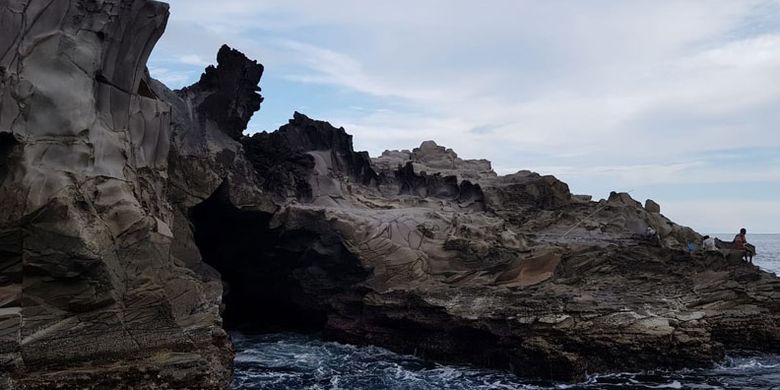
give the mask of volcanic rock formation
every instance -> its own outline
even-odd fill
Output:
[[[199,189],[168,182],[186,175],[171,144],[179,141],[179,126],[190,125],[179,117],[172,118],[172,106],[153,91],[145,65],[152,48],[165,29],[169,6],[155,1],[18,1],[0,3],[0,146],[2,161],[0,194],[0,388],[95,387],[101,388],[170,386],[175,387],[224,388],[231,378],[232,347],[222,325],[219,310],[223,288],[217,275],[202,265],[197,249],[187,238],[178,211],[177,188]],[[208,128],[211,118],[207,116],[189,131],[209,131],[196,148],[207,150],[214,135]],[[198,178],[198,182],[228,177],[211,163]],[[221,156],[228,155],[228,147],[219,146]],[[249,81],[254,90],[260,75]],[[179,164],[169,170],[169,158]],[[246,106],[255,110],[257,98]],[[222,102],[227,108],[244,106]],[[201,89],[209,92],[213,81]]]
[[[553,177],[525,171],[498,177],[487,160],[463,160],[453,151],[428,140],[412,151],[388,151],[375,159],[354,150],[347,131],[298,113],[276,132],[243,136],[246,124],[263,100],[257,87],[264,67],[225,45],[219,50],[216,66],[208,68],[196,84],[174,92],[150,77],[144,65],[167,20],[168,6],[150,0],[60,1],[18,0],[0,3],[0,338],[0,388],[228,388],[233,354],[225,328],[252,330],[315,330],[334,340],[374,344],[435,359],[508,369],[527,376],[573,379],[587,372],[710,365],[728,349],[780,352],[780,279],[740,262],[734,253],[687,253],[686,246],[701,236],[666,219],[654,201],[643,206],[623,192],[601,200],[571,194],[567,185]]]

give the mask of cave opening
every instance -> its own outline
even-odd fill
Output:
[[[10,170],[10,161],[12,153],[15,147],[19,144],[13,134],[4,132],[0,132],[0,184],[1,186]]]
[[[344,297],[345,291],[354,291],[346,286],[363,281],[366,275],[358,260],[348,252],[334,232],[323,222],[302,223],[293,229],[271,226],[272,213],[241,209],[233,205],[230,199],[227,181],[207,199],[190,210],[190,218],[194,228],[194,238],[204,261],[221,274],[224,287],[223,300],[224,307],[223,316],[225,329],[249,333],[289,331],[310,333],[323,330],[333,309],[330,304],[335,301],[355,301],[350,297]]]

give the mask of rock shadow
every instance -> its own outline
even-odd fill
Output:
[[[292,228],[273,226],[272,213],[240,209],[231,203],[226,181],[213,195],[191,209],[191,218],[194,228],[194,238],[204,260],[221,274],[225,290],[223,297],[223,316],[225,329],[251,333],[287,331],[316,332],[325,328],[329,314],[335,310],[331,305],[332,297],[352,290],[355,283],[365,280],[367,273],[360,265],[360,261],[348,251],[334,231],[321,221],[301,221]]]

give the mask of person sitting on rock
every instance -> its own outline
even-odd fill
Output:
[[[753,246],[747,243],[746,236],[746,229],[741,227],[739,234],[736,235],[733,241],[734,245],[734,249],[739,250],[743,252],[743,260],[752,263],[753,256],[753,252],[750,248]]]
[[[703,238],[702,247],[704,251],[715,251],[717,250],[714,238],[709,236],[710,235],[705,235]]]

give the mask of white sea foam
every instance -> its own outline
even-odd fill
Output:
[[[660,388],[678,389],[682,389],[682,384],[678,381],[675,380],[667,384],[664,384],[652,386],[646,386],[649,388],[655,388],[662,389]]]

